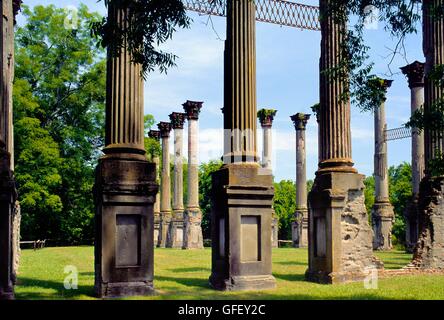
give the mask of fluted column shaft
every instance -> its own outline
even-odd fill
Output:
[[[263,132],[263,150],[262,163],[262,167],[265,169],[272,170],[272,130],[271,126],[262,126]]]
[[[341,77],[338,72],[332,71],[338,68],[343,57],[342,50],[345,40],[346,26],[345,22],[337,20],[331,12],[327,14],[328,6],[331,0],[320,0],[321,24],[321,31],[322,35],[321,44],[320,75],[320,97],[319,120],[319,133],[320,169],[327,171],[355,171],[352,167],[350,119],[350,103],[349,98],[340,97],[342,94],[347,92],[347,81],[344,77],[347,72],[342,70],[345,75]]]
[[[174,162],[174,191],[173,206],[173,210],[184,210],[183,199],[183,129],[174,129],[174,153],[175,157]]]
[[[375,146],[374,163],[375,185],[375,202],[388,202],[389,200],[388,170],[387,161],[387,143],[385,139],[385,131],[387,127],[386,123],[385,106],[384,102],[374,111],[374,126]]]
[[[225,43],[225,88],[224,119],[225,139],[224,146],[225,154],[224,159],[225,163],[240,162],[257,162],[256,129],[256,60],[255,17],[256,7],[254,1],[248,0],[234,0],[227,3],[227,39]]]
[[[174,130],[174,173],[173,196],[173,210],[176,212],[183,213],[184,208],[183,199],[183,125],[185,120],[186,114],[174,112],[170,116],[171,123]]]
[[[297,130],[296,133],[296,194],[296,209],[307,209],[307,198],[306,175],[306,149],[305,130]]]
[[[171,127],[169,123],[161,123],[165,127],[159,127],[161,132],[162,150],[162,159],[161,182],[161,195],[160,210],[163,215],[169,215],[171,212],[171,190],[170,183],[171,185],[170,176],[170,163],[169,144],[169,140]]]
[[[9,152],[11,152],[12,142],[12,85],[14,69],[13,52],[14,54],[14,44],[13,40],[14,36],[14,19],[12,1],[10,0],[6,0],[1,2],[1,9],[2,17],[1,28],[2,38],[0,43],[1,47],[1,76],[0,97],[1,101],[0,108],[0,142],[3,142],[5,149]]]
[[[199,203],[198,190],[199,189],[198,178],[198,120],[193,119],[189,119],[188,134],[189,135],[188,146],[189,169],[188,174],[188,191],[187,208],[195,208],[199,207]]]
[[[424,108],[426,112],[431,109],[433,104],[444,98],[444,92],[443,88],[436,85],[430,77],[431,73],[436,65],[444,65],[444,43],[443,39],[444,29],[444,18],[434,16],[434,8],[442,8],[444,4],[444,0],[425,0],[423,3],[423,49],[426,59],[425,66],[425,99]],[[429,161],[436,158],[436,151],[444,152],[444,128],[440,129],[431,128],[426,122],[424,131],[425,147],[425,163],[426,171],[429,171]]]
[[[143,96],[143,78],[141,72],[141,65],[131,62],[131,57],[129,51],[125,49],[127,45],[124,41],[122,50],[117,56],[113,53],[115,49],[111,46],[108,48],[107,73],[106,125],[105,146],[104,153],[109,154],[116,153],[145,155],[144,147]],[[109,6],[109,19],[114,21],[123,28],[129,28],[128,14],[128,10],[117,5],[111,2]]]
[[[153,158],[153,162],[156,166],[156,176],[158,181],[160,181],[160,169],[159,171],[160,163],[160,159],[158,156],[154,156]],[[160,195],[159,191],[156,195],[156,201],[154,205],[154,213],[155,215],[160,213]]]
[[[401,68],[402,73],[407,75],[409,87],[411,91],[411,113],[412,115],[424,105],[424,68],[425,64],[417,61],[414,62]],[[412,131],[412,176],[413,198],[416,199],[419,194],[419,190],[420,182],[424,176],[424,139],[423,132],[418,130],[417,128],[413,128]]]
[[[424,176],[425,163],[424,156],[424,134],[414,127],[412,130],[412,175],[413,197],[417,197],[419,194],[420,183]],[[420,87],[415,87],[411,88],[411,112],[412,114],[421,107],[423,106],[424,102],[424,84]]]
[[[302,113],[298,113],[291,117],[295,127],[296,133],[296,199],[295,224],[292,228],[292,233],[293,245],[296,247],[302,247],[307,246],[308,239],[307,238],[308,217],[307,196],[306,165],[306,125],[311,116]]]
[[[184,222],[185,231],[183,241],[183,249],[202,249],[203,245],[202,226],[201,228],[202,215],[199,202],[199,125],[198,121],[203,102],[189,101],[189,100],[183,104],[183,106],[188,124],[188,177],[187,181],[188,185],[188,194]]]

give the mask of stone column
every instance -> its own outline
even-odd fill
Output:
[[[329,7],[333,0],[320,0],[321,31],[322,37],[321,44],[320,77],[319,138],[320,161],[313,188],[309,195],[309,267],[306,273],[307,280],[325,283],[334,283],[362,279],[368,274],[366,268],[371,267],[373,262],[372,243],[372,231],[368,221],[364,198],[364,176],[357,173],[351,158],[350,105],[349,99],[344,98],[343,93],[347,93],[346,69],[339,72],[331,71],[341,67],[341,61],[347,57],[342,54],[341,49],[345,41],[346,29],[346,21],[342,21],[338,16],[332,14]],[[336,9],[345,11],[346,8],[335,5]]]
[[[1,51],[0,60],[1,75],[0,78],[0,300],[9,299],[14,299],[15,264],[17,245],[14,223],[15,211],[15,205],[17,197],[14,177],[13,172],[14,168],[13,164],[12,125],[12,84],[14,73],[14,62],[13,58],[14,50],[14,13],[13,2],[10,0],[3,0],[0,5],[0,31],[1,35],[0,50]]]
[[[12,248],[13,254],[13,274],[14,282],[15,284],[20,262],[21,251],[20,247],[21,219],[21,209],[19,200],[16,199],[14,208],[13,219],[13,232],[12,230],[13,242]],[[10,113],[8,130],[9,130],[8,136],[7,149],[11,156],[10,163],[10,167],[13,172],[15,171],[14,146],[14,137],[13,112],[13,93],[11,89],[9,92],[9,113]],[[12,31],[8,37],[11,51],[9,64],[10,68],[9,87],[13,89],[14,75],[15,75],[14,68],[15,64],[14,39],[14,34]],[[14,26],[16,23],[15,19],[19,11],[21,11],[21,0],[13,0],[13,6]]]
[[[263,135],[263,143],[262,164],[262,168],[271,172],[272,172],[272,127],[273,121],[277,111],[272,109],[262,109],[258,111],[258,117],[261,124]],[[277,249],[278,245],[278,230],[279,232],[278,223],[278,218],[273,208],[272,217],[272,221],[271,225],[272,229],[271,234],[272,247]]]
[[[420,185],[419,200],[419,239],[414,250],[413,264],[419,268],[430,269],[444,269],[444,175],[433,170],[432,163],[438,156],[437,151],[444,153],[444,128],[433,125],[432,121],[426,121],[424,133],[425,161],[425,176]],[[432,76],[435,67],[440,66],[444,64],[444,18],[436,14],[435,8],[443,8],[444,0],[424,0],[423,5],[423,48],[426,59],[425,66],[425,97],[424,110],[426,114],[436,108],[433,104],[441,104],[440,108],[441,114],[444,95],[444,88],[435,82]]]
[[[167,247],[172,248],[182,248],[184,235],[184,215],[183,192],[183,127],[185,120],[186,114],[174,112],[169,116],[174,130],[174,159],[173,204],[173,214],[168,233],[167,240]]]
[[[158,247],[165,248],[167,243],[168,234],[169,226],[171,222],[172,209],[171,208],[171,190],[170,169],[170,165],[169,142],[170,133],[172,129],[171,123],[165,122],[160,122],[158,125],[161,134],[162,146],[162,159],[161,182],[161,190],[160,213],[161,211],[160,220],[160,225]]]
[[[160,193],[159,191],[156,195],[154,206],[154,245],[157,246],[159,240],[160,220]],[[156,166],[156,182],[159,183],[160,181],[160,159],[158,155],[154,155],[152,161]],[[154,130],[150,130],[149,133],[149,137],[156,140],[156,141],[160,141],[160,131]]]
[[[275,280],[272,275],[271,252],[271,231],[273,188],[273,178],[269,170],[263,170],[257,161],[256,134],[256,64],[255,41],[255,2],[248,0],[227,1],[227,39],[225,43],[224,86],[224,166],[213,174],[212,195],[212,273],[209,281],[213,288],[224,290],[266,289],[275,287]]]
[[[202,214],[199,203],[199,149],[199,136],[198,119],[203,104],[202,102],[188,101],[182,105],[183,106],[188,122],[188,190],[187,207],[185,212],[184,225],[185,228],[184,237],[183,249],[203,249],[203,239],[201,223],[202,221]]]
[[[394,212],[389,197],[389,183],[387,159],[387,143],[385,133],[387,128],[385,112],[385,97],[384,100],[378,108],[374,112],[374,131],[375,143],[374,166],[375,188],[375,202],[372,211],[372,218],[374,235],[373,240],[373,250],[392,250],[391,234],[394,217]],[[379,79],[383,82],[383,87],[385,91],[391,86],[392,80]]]
[[[153,238],[154,223],[153,206],[158,188],[156,181],[156,166],[146,160],[144,146],[143,81],[140,65],[132,62],[131,56],[124,43],[121,50],[114,50],[112,43],[108,48],[107,65],[107,87],[105,141],[104,156],[100,157],[96,172],[96,180],[94,189],[96,209],[95,274],[95,291],[98,297],[115,297],[133,295],[145,295],[153,293],[153,261],[154,257]],[[126,4],[110,2],[108,9],[108,19],[122,29],[130,27],[130,21]]]
[[[412,134],[412,187],[413,191],[412,200],[408,205],[405,212],[406,224],[406,248],[408,252],[413,252],[413,249],[418,239],[418,205],[420,182],[424,176],[424,169],[425,165],[424,158],[424,139],[423,132],[413,127]],[[413,114],[424,105],[424,66],[426,64],[416,61],[400,69],[407,76],[410,90],[411,90],[411,114]]]
[[[292,234],[293,246],[297,248],[302,247],[308,247],[308,218],[307,195],[306,166],[306,140],[305,135],[307,122],[310,118],[309,114],[298,113],[290,117],[296,129],[296,210],[294,216],[295,220],[292,224]]]

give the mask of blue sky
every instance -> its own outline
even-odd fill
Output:
[[[187,100],[205,101],[200,118],[200,162],[221,157],[223,147],[222,127],[223,121],[220,109],[223,103],[223,39],[225,39],[225,18],[213,17],[210,22],[208,17],[188,12],[193,21],[191,28],[178,31],[174,36],[163,48],[174,53],[179,57],[176,68],[170,69],[167,75],[156,73],[150,75],[145,85],[145,113],[153,114],[157,121],[168,121],[168,115],[174,111],[182,111],[181,105]],[[320,53],[320,32],[302,30],[263,23],[257,23],[257,94],[258,108],[274,108],[278,110],[273,129],[274,150],[273,163],[276,180],[286,179],[295,180],[295,133],[293,125],[289,117],[298,112],[311,113],[310,107],[319,101],[319,73],[318,64]],[[395,80],[388,92],[386,107],[388,128],[400,127],[410,117],[410,93],[405,76],[400,73],[399,68],[416,60],[423,61],[421,35],[410,35],[405,42],[406,58],[397,56],[390,67],[394,74],[390,74],[388,67],[390,53],[395,44],[380,24],[377,29],[366,30],[365,35],[366,42],[371,48],[371,58],[375,63],[375,71],[379,76]],[[359,172],[366,175],[371,175],[373,171],[373,115],[369,113],[362,113],[353,105],[351,122],[352,132],[353,159]],[[307,177],[312,180],[317,167],[317,125],[313,116],[307,127]],[[411,145],[409,139],[397,141],[390,141],[388,147],[388,165],[397,165],[405,161],[410,162]],[[102,2],[98,3],[94,0],[24,0],[25,4],[32,6],[39,4],[53,4],[60,7],[76,6],[80,3],[85,3],[93,10],[105,15],[106,11]],[[318,4],[315,0],[299,0],[306,4]],[[259,147],[262,142],[260,128],[258,134]],[[19,19],[19,23],[23,23],[23,19]]]

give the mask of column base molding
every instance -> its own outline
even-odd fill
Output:
[[[375,202],[375,203],[372,209],[372,219],[374,236],[373,237],[373,249],[380,251],[388,251],[393,248],[392,241],[392,229],[393,223],[395,216],[394,212],[393,207],[388,200],[381,202]]]
[[[202,214],[200,208],[196,207],[197,208],[187,208],[184,215],[184,240],[182,249],[204,249],[203,241],[202,226],[201,228]]]
[[[157,245],[157,247],[161,248],[165,248],[167,247],[168,233],[170,224],[172,219],[171,215],[171,211],[165,211],[160,213],[159,232],[159,237]]]
[[[172,218],[168,228],[167,239],[166,247],[169,248],[182,248],[183,244],[184,234],[184,211],[182,210],[174,210],[173,213],[173,218]]]
[[[308,247],[308,209],[299,209],[294,213],[295,220],[292,224],[292,239],[294,248],[303,248]]]

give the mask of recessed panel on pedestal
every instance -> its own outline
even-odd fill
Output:
[[[141,224],[141,217],[138,215],[133,215],[117,214],[116,217],[116,267],[132,267],[140,265],[140,256]]]
[[[316,232],[315,252],[315,256],[318,257],[325,257],[326,253],[326,221],[325,217],[318,217],[314,219],[315,228]]]
[[[260,261],[260,217],[256,216],[241,216],[241,262],[253,262]]]

